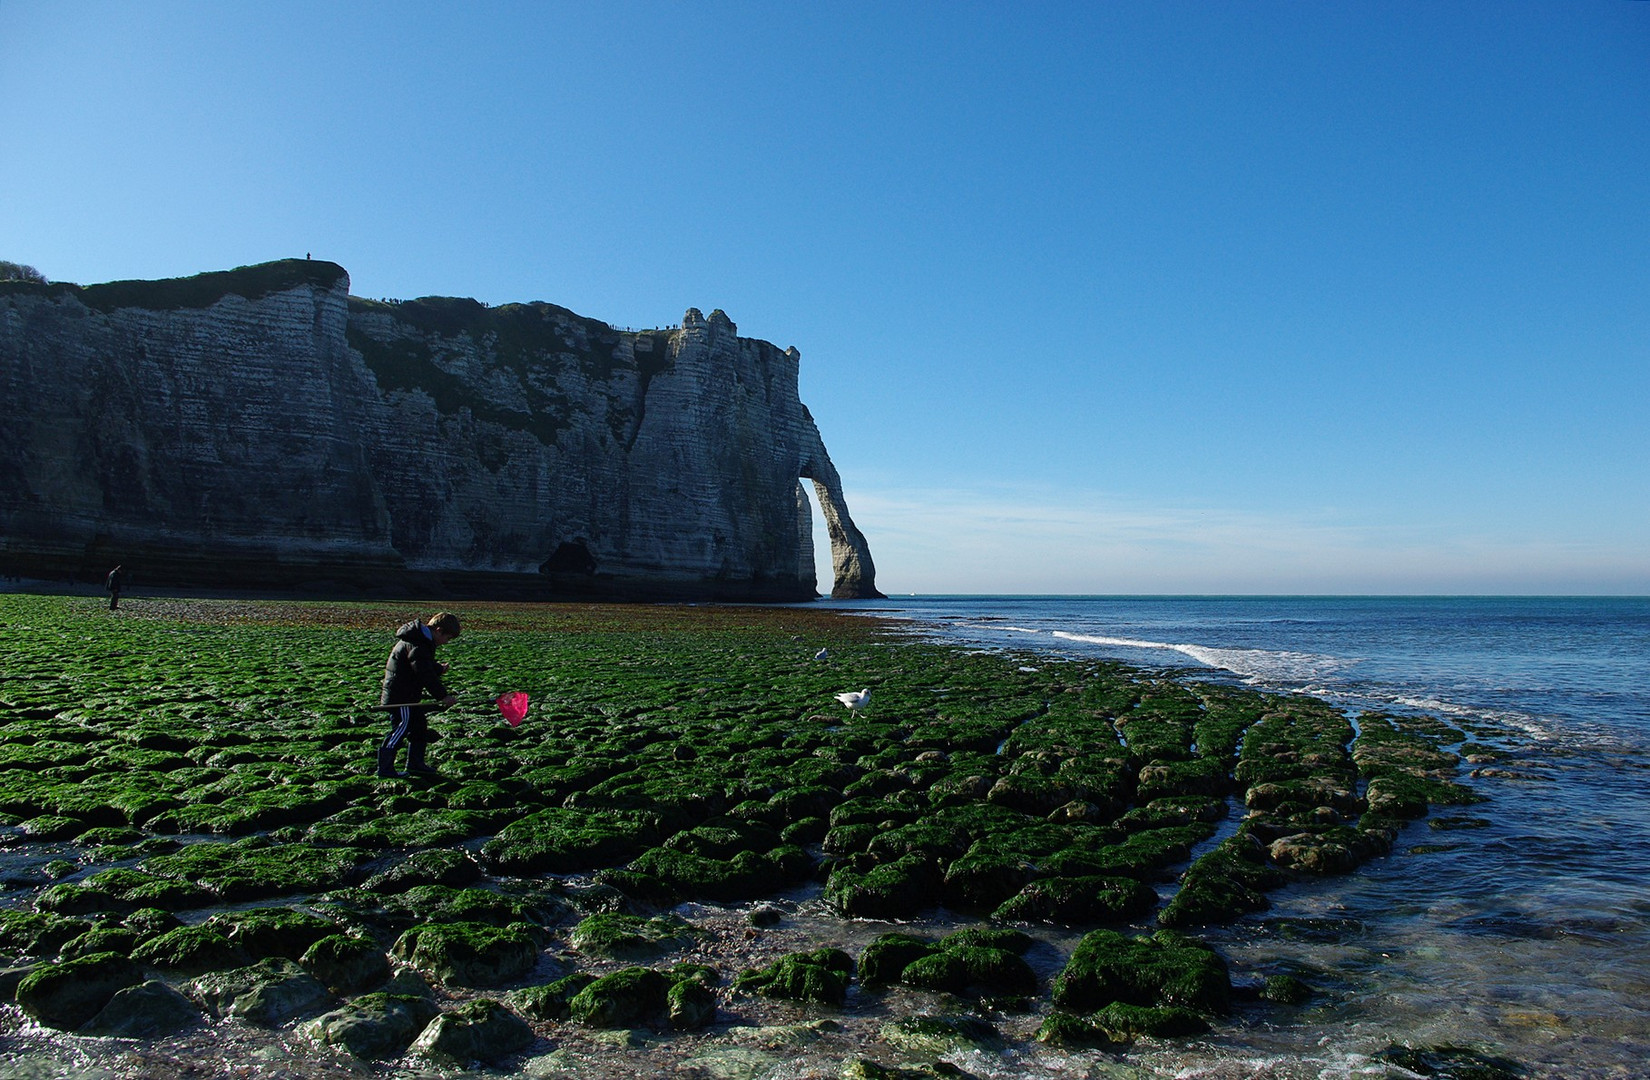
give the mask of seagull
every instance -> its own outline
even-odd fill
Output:
[[[828,648],[822,648],[815,654],[814,658],[816,661],[825,659],[828,655]]]
[[[868,703],[871,691],[867,688],[857,692],[846,692],[835,695],[836,699],[853,712],[857,712],[865,707]]]

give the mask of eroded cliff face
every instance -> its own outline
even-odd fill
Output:
[[[812,418],[797,397],[798,353],[741,337],[725,314],[690,311],[676,330],[625,333],[547,303],[486,307],[474,301],[433,298],[394,305],[350,298],[343,268],[306,259],[168,282],[129,282],[84,288],[6,283],[0,290],[0,386],[9,419],[0,464],[0,560],[24,573],[91,572],[121,560],[150,583],[275,585],[343,584],[393,590],[417,583],[449,591],[503,594],[795,600],[815,595],[809,508],[799,482],[812,481],[832,538],[835,597],[876,596],[873,565]]]

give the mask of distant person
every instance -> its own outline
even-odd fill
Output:
[[[105,586],[110,595],[109,610],[117,610],[120,593],[123,586],[123,567],[118,565],[107,574]]]
[[[380,705],[389,708],[390,732],[378,750],[376,776],[383,778],[397,778],[395,763],[398,751],[404,741],[408,747],[408,775],[436,776],[440,773],[425,762],[425,753],[429,737],[426,718],[431,706],[420,702],[426,695],[446,707],[456,703],[457,698],[447,690],[442,679],[449,666],[435,659],[435,649],[458,637],[461,630],[459,619],[453,613],[440,612],[423,624],[414,619],[396,631],[396,643],[389,656],[383,681]]]

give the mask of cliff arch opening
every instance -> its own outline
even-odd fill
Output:
[[[827,459],[820,465],[817,459],[807,463],[800,471],[797,493],[799,548],[799,575],[804,581],[813,578],[816,592],[823,592],[822,582],[830,582],[829,595],[834,599],[862,599],[883,597],[875,588],[875,571],[865,539],[848,514],[838,475]]]

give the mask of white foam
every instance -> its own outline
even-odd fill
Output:
[[[1066,640],[1103,646],[1170,651],[1182,654],[1206,666],[1229,671],[1251,682],[1295,684],[1304,681],[1319,681],[1360,661],[1313,654],[1285,651],[1233,648],[1221,648],[1190,643],[1172,643],[1054,631],[1053,636]]]

